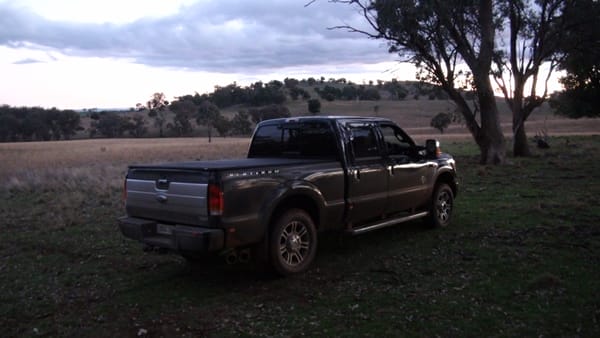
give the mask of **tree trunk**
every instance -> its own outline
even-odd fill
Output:
[[[505,163],[506,151],[505,139],[501,129],[498,110],[493,90],[488,76],[482,76],[477,86],[478,98],[481,111],[481,129],[479,135],[475,135],[475,139],[481,150],[480,164],[492,164],[496,165]]]
[[[526,157],[531,156],[531,153],[528,142],[524,126],[524,121],[513,126],[513,155],[516,157]]]
[[[506,150],[505,139],[500,126],[497,107],[491,84],[488,82],[487,90],[478,91],[478,100],[481,111],[481,127],[475,119],[475,114],[464,99],[457,90],[448,87],[446,89],[451,98],[456,104],[458,109],[462,114],[465,120],[466,126],[472,135],[480,150],[480,164],[502,164],[505,162]],[[486,88],[485,80],[481,83],[480,88]]]
[[[490,164],[497,165],[505,163],[506,153],[506,148],[505,139],[501,131],[493,125],[481,127],[483,137],[481,137],[476,140],[481,152],[480,161],[481,164]]]
[[[478,98],[481,120],[481,127],[478,135],[474,135],[481,151],[480,163],[497,165],[505,162],[506,151],[505,139],[501,129],[498,110],[493,89],[491,85],[490,74],[491,65],[494,52],[494,42],[495,32],[493,22],[493,2],[489,0],[479,2],[480,7],[479,12],[479,21],[481,32],[481,44],[479,50],[479,54],[475,60],[471,60],[469,65],[472,71]]]

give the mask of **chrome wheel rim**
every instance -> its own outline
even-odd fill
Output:
[[[442,223],[445,223],[449,221],[452,209],[452,199],[450,193],[447,191],[441,191],[438,196],[436,206],[438,220]]]
[[[292,221],[284,227],[279,240],[279,250],[281,259],[289,266],[297,266],[301,264],[309,254],[310,240],[310,236],[306,227],[302,222]]]

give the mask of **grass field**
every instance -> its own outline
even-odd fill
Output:
[[[127,163],[239,157],[246,152],[248,139],[218,139],[209,145],[205,139],[96,140],[40,143],[0,144],[0,286],[0,326],[3,336],[243,336],[571,336],[592,337],[600,335],[600,162],[600,136],[574,137],[551,137],[548,151],[537,150],[533,158],[513,159],[504,167],[479,167],[478,152],[471,142],[448,138],[443,147],[457,158],[461,184],[451,228],[425,231],[419,221],[357,237],[340,237],[335,234],[322,234],[316,262],[310,271],[294,278],[277,279],[254,270],[251,266],[228,266],[212,263],[190,267],[178,256],[143,253],[139,244],[123,239],[114,220],[123,214],[121,187]]]

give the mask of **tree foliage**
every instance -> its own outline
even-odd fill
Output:
[[[212,140],[212,128],[219,122],[217,122],[221,116],[219,109],[215,104],[210,101],[202,101],[199,105],[196,117],[196,121],[199,125],[203,125],[207,128],[208,136],[208,142],[210,143]]]
[[[439,85],[456,104],[481,151],[481,163],[503,163],[505,158],[505,141],[499,123],[498,112],[489,76],[494,52],[494,27],[493,5],[491,0],[474,1],[451,1],[379,0],[366,1],[358,0],[333,0],[335,2],[353,5],[361,11],[369,27],[368,31],[346,25],[334,27],[363,34],[373,38],[387,41],[390,53],[399,54],[403,59],[416,65],[420,71],[420,79]],[[461,62],[467,65],[472,75],[472,81],[478,92],[478,101],[476,106],[469,105],[456,85],[462,75],[458,66]]]
[[[146,120],[143,115],[135,114],[131,119],[128,124],[128,131],[130,135],[137,138],[142,137],[148,132],[148,129],[146,125]]]
[[[67,139],[72,138],[77,132],[84,129],[80,126],[81,120],[80,114],[71,110],[45,109],[38,107],[29,108],[25,107],[11,107],[3,104],[0,108],[0,142],[31,141],[41,141]]]
[[[310,99],[307,104],[308,104],[308,110],[311,114],[316,115],[321,111],[321,104],[320,100],[316,99]]]
[[[114,138],[123,136],[125,132],[132,129],[132,125],[129,118],[125,115],[114,112],[101,112],[94,115],[93,120],[90,126],[90,137],[95,137],[97,134],[107,138]]]
[[[148,116],[154,119],[155,122],[154,125],[159,128],[159,136],[164,138],[164,127],[167,122],[167,118],[168,108],[169,103],[166,99],[165,94],[160,92],[155,92],[151,97],[144,105],[138,103],[137,106],[139,110],[148,109]]]
[[[438,130],[443,134],[445,129],[452,123],[452,116],[451,114],[442,112],[437,114],[431,119],[430,126]]]
[[[232,127],[231,121],[224,117],[223,115],[219,114],[213,123],[214,128],[216,129],[220,136],[224,137],[228,135],[231,131]]]
[[[567,75],[559,80],[566,90],[555,95],[550,101],[551,105],[558,114],[573,118],[586,117],[596,117],[600,115],[600,2],[592,0],[579,0],[575,5],[567,18],[572,23],[566,31],[566,38],[560,40],[561,48],[567,57],[560,63],[560,68],[566,71]]]
[[[166,127],[174,131],[177,136],[186,136],[192,133],[194,128],[191,122],[196,116],[198,108],[192,97],[173,101],[170,106],[170,109],[174,114],[173,122]]]
[[[273,104],[274,105],[270,105],[260,108],[254,108],[249,110],[248,112],[251,118],[254,123],[258,123],[264,120],[279,118],[286,118],[291,116],[290,110],[286,106]]]
[[[577,1],[571,0],[503,0],[497,2],[495,17],[498,24],[497,33],[500,43],[495,53],[493,75],[504,96],[513,116],[513,155],[518,156],[529,156],[530,152],[525,130],[525,123],[533,111],[546,101],[548,94],[548,82],[552,73],[560,62],[563,55],[560,47],[569,26],[573,24],[569,14]],[[543,87],[541,94],[538,86]]]
[[[251,122],[249,121],[250,115],[246,112],[242,111],[238,111],[231,121],[231,133],[234,135],[249,135],[252,131],[251,126]]]
[[[217,86],[211,94],[203,95],[203,99],[212,101],[217,107],[222,109],[236,105],[241,105],[262,106],[272,104],[283,104],[286,100],[286,95],[284,83],[274,80],[266,84],[259,81],[246,87],[242,87],[234,83],[224,87]],[[287,83],[291,86],[294,82],[289,78]]]

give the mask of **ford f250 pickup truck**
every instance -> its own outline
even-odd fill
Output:
[[[437,140],[428,140],[425,146],[419,146],[399,127],[389,119],[358,117],[301,117],[263,121],[256,126],[246,159],[234,160],[199,161],[154,165],[131,165],[128,170],[124,192],[126,215],[117,221],[124,236],[144,243],[148,247],[175,252],[189,258],[212,253],[224,253],[229,261],[248,261],[252,255],[269,264],[278,274],[287,275],[304,272],[315,258],[319,231],[338,230],[344,233],[357,234],[421,218],[431,227],[444,227],[450,223],[457,186],[455,162],[451,156],[441,152]]]

